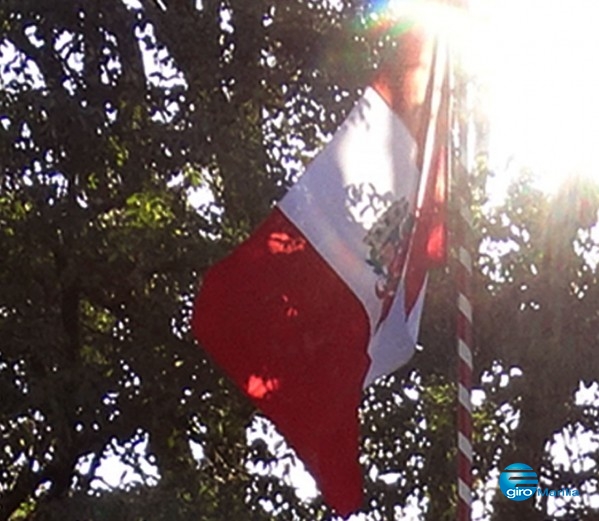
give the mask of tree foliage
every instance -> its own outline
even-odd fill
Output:
[[[251,475],[245,463],[259,450],[248,447],[245,430],[252,413],[193,344],[188,332],[189,307],[201,273],[249,232],[278,198],[305,158],[310,156],[347,110],[369,60],[346,61],[346,53],[367,56],[367,43],[352,27],[356,6],[343,11],[314,2],[168,2],[41,2],[33,1],[1,3],[2,41],[0,234],[2,295],[0,302],[1,469],[0,506],[4,519],[17,511],[45,518],[100,517],[115,507],[123,518],[184,519],[265,518],[260,497],[289,497],[289,487]],[[146,486],[98,500],[96,469],[104,457],[116,452],[139,472]],[[158,477],[145,477],[140,448],[147,444],[148,462],[158,467]],[[190,439],[201,449],[201,464],[190,450]],[[200,208],[189,202],[195,192]]]
[[[289,467],[295,458],[285,447],[249,433],[265,424],[195,346],[187,330],[192,299],[203,271],[247,236],[344,117],[390,41],[365,29],[369,5],[359,1],[247,0],[160,1],[6,0],[0,4],[0,403],[0,519],[204,519],[330,519],[335,516],[318,500],[299,500],[286,473],[258,470]],[[596,235],[591,232],[598,204],[596,187],[573,183],[552,200],[525,178],[516,182],[504,204],[490,209],[483,198],[488,171],[482,160],[474,174],[474,209],[480,254],[476,273],[477,382],[485,397],[476,410],[476,481],[482,488],[496,469],[521,460],[540,470],[545,486],[572,485],[595,491],[597,454],[576,452],[571,445],[576,433],[598,431],[595,400],[575,398],[581,386],[597,393],[594,350],[599,332]],[[432,275],[420,351],[409,366],[366,391],[363,406],[363,463],[367,480],[367,518],[397,520],[408,501],[419,505],[426,519],[451,519],[455,508],[455,417],[454,293],[449,269]],[[512,504],[497,494],[486,502],[493,519],[547,519],[547,503]],[[556,519],[594,519],[589,500],[548,507]],[[131,473],[119,486],[102,483],[101,466],[107,457],[128,464]],[[565,435],[568,464],[557,463],[550,450]]]

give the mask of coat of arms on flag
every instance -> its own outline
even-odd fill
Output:
[[[414,223],[414,213],[410,211],[409,201],[403,196],[401,199],[393,202],[385,211],[365,236],[364,241],[370,248],[367,263],[373,267],[375,273],[379,276],[375,289],[376,295],[383,301],[383,305],[377,326],[387,317],[392,302],[402,275]]]

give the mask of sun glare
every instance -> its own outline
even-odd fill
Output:
[[[599,51],[599,31],[595,28],[599,15],[599,3],[595,0],[469,0],[466,10],[443,6],[436,2],[405,0],[389,0],[386,4],[385,14],[393,16],[417,11],[419,19],[426,19],[427,24],[450,29],[449,37],[464,60],[467,68],[486,88],[487,95],[482,108],[489,120],[490,134],[486,147],[489,151],[491,166],[499,177],[494,184],[498,192],[504,191],[511,178],[524,168],[533,172],[541,188],[552,193],[570,176],[586,176],[599,180],[599,155],[595,150],[599,145],[599,68],[596,55]]]
[[[478,25],[473,38],[476,72],[488,86],[488,99],[484,108],[490,121],[489,149],[492,167],[497,172],[504,172],[504,181],[523,168],[529,168],[538,178],[540,186],[547,191],[553,191],[571,175],[586,176],[599,180],[599,160],[595,150],[599,145],[599,68],[596,64],[599,47],[599,33],[596,29],[596,22],[599,17],[599,2],[593,0],[471,0],[471,8]]]

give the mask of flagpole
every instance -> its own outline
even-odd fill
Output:
[[[457,132],[457,145],[454,145],[453,162],[455,199],[458,209],[455,236],[457,251],[457,260],[455,272],[457,295],[457,322],[456,327],[458,363],[457,372],[457,448],[457,521],[471,521],[472,513],[472,462],[473,458],[472,439],[472,391],[473,369],[472,283],[473,273],[471,248],[472,238],[472,221],[470,208],[471,194],[468,172],[468,119],[464,113],[467,109],[467,86],[464,77],[457,78],[452,70],[453,89],[454,93],[453,100],[454,128]]]

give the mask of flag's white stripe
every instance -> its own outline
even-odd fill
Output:
[[[465,455],[468,461],[472,462],[473,458],[473,451],[471,442],[466,438],[463,433],[459,432],[458,435],[458,446],[461,453]]]
[[[458,350],[460,358],[465,362],[470,370],[473,366],[473,361],[471,349],[467,345],[462,339],[458,339]]]
[[[381,302],[375,292],[378,276],[367,262],[371,250],[364,240],[368,231],[391,203],[405,197],[414,209],[419,181],[419,172],[416,164],[417,146],[406,126],[374,89],[368,88],[347,119],[330,142],[309,166],[298,183],[293,186],[279,204],[280,210],[298,227],[313,246],[362,302],[370,320],[372,332],[380,318]]]
[[[459,479],[458,482],[458,492],[459,496],[466,504],[470,506],[472,503],[472,494],[470,488],[463,480]]]
[[[471,323],[472,321],[472,306],[468,299],[461,293],[458,296],[458,308],[460,311],[467,319]]]
[[[460,383],[458,386],[458,394],[459,404],[461,405],[470,413],[472,412],[472,408],[471,397],[470,392]]]

